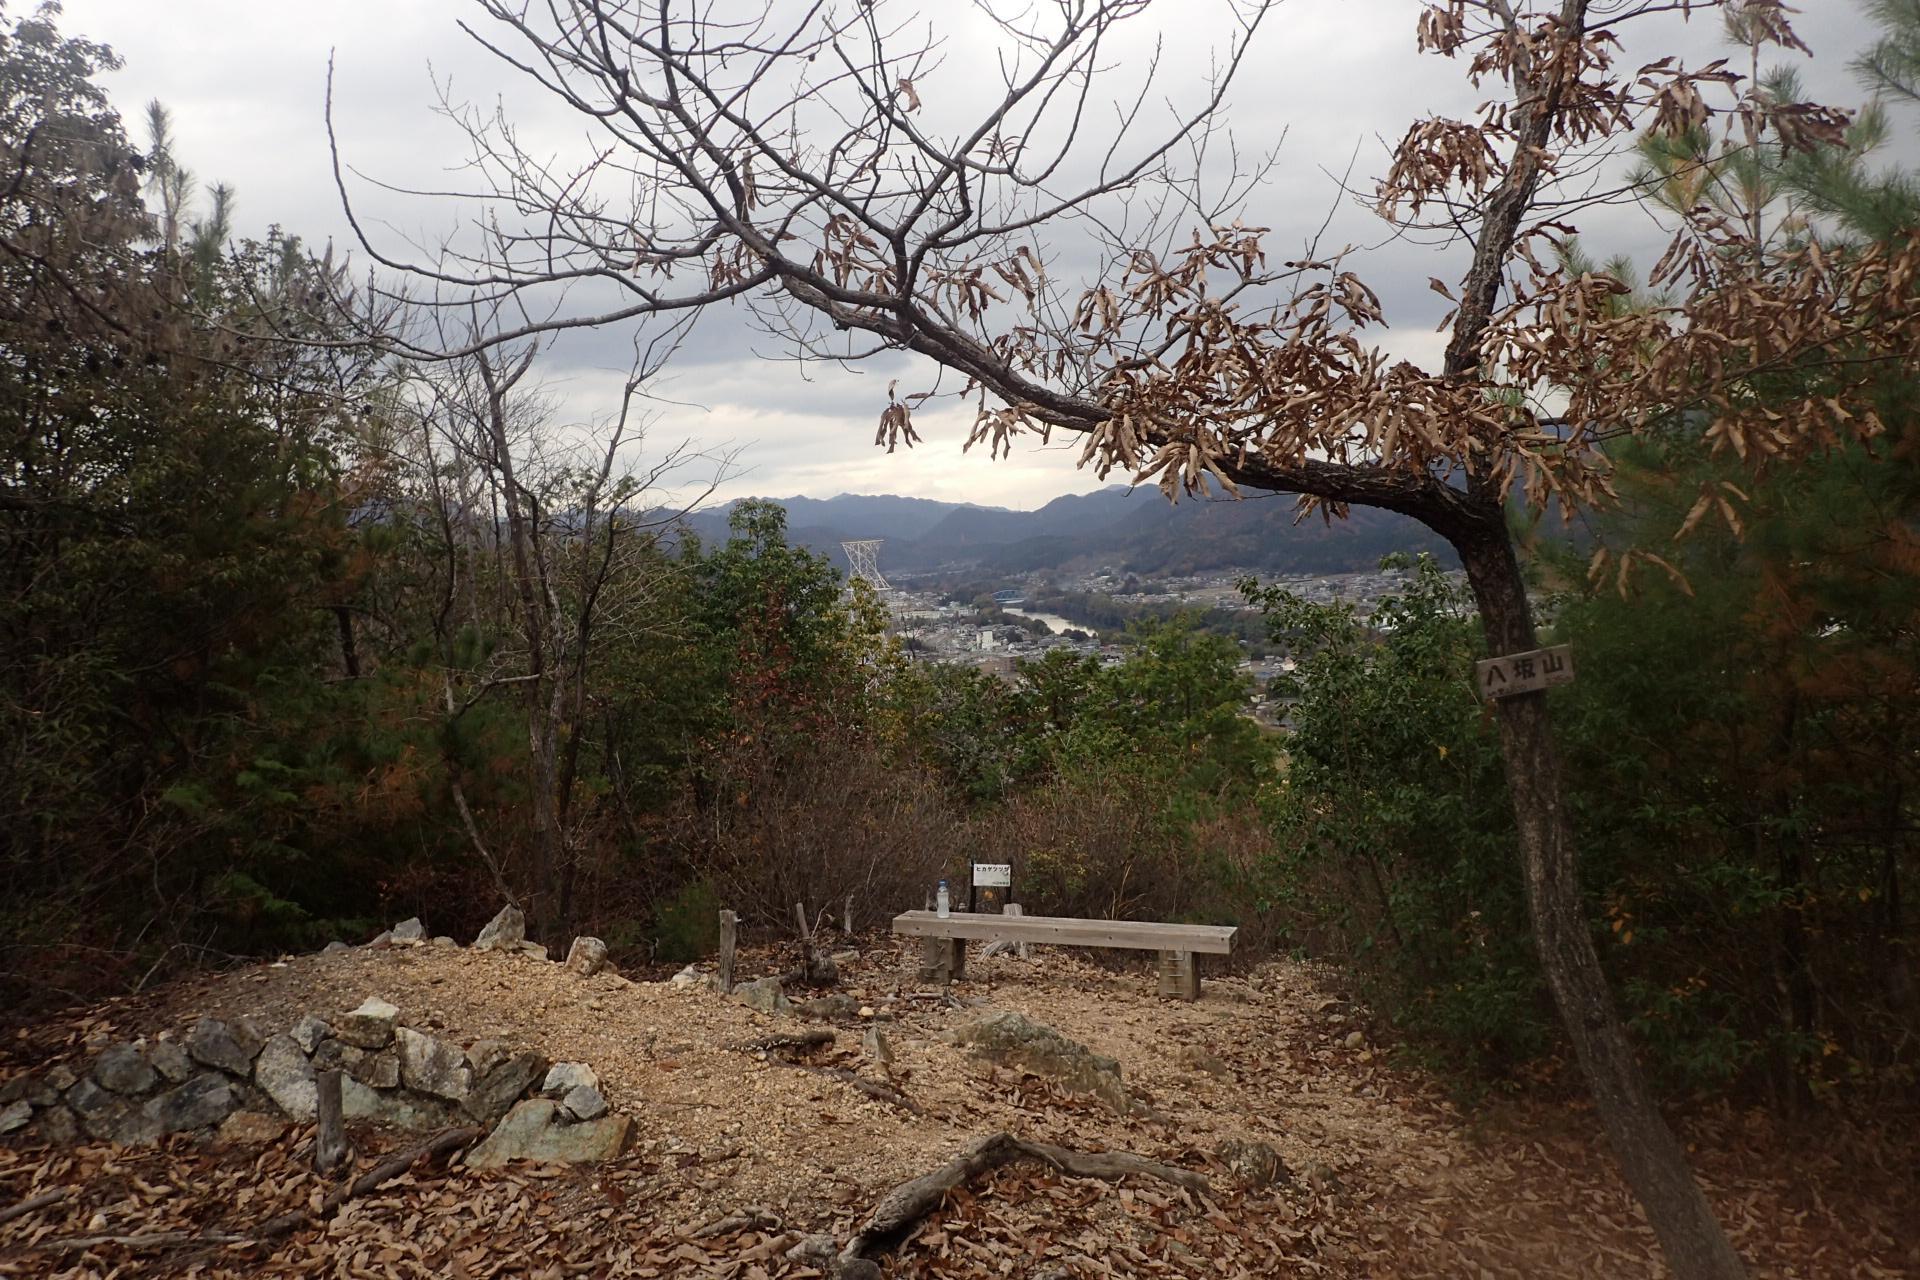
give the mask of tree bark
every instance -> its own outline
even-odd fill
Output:
[[[1652,1225],[1669,1265],[1682,1280],[1738,1280],[1747,1274],[1690,1171],[1684,1152],[1649,1092],[1602,970],[1587,919],[1560,766],[1543,691],[1498,699],[1497,717],[1531,920],[1544,973],[1619,1166]],[[1525,582],[1501,508],[1488,499],[1482,529],[1449,537],[1460,556],[1477,603],[1490,655],[1500,656],[1537,647]]]

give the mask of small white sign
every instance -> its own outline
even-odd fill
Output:
[[[975,887],[1011,887],[1011,864],[972,864],[972,882]]]
[[[1560,645],[1481,661],[1476,664],[1476,690],[1483,700],[1517,695],[1571,682],[1575,676],[1570,645]]]

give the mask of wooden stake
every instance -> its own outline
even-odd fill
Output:
[[[731,994],[733,984],[738,918],[735,912],[722,909],[719,913],[719,961],[718,984],[722,994]]]
[[[318,1125],[315,1139],[314,1162],[316,1171],[327,1174],[345,1162],[352,1152],[344,1133],[342,1077],[340,1070],[320,1070],[316,1075]]]

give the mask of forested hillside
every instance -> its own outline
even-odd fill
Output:
[[[883,555],[886,568],[910,571],[969,568],[985,573],[1071,572],[1110,568],[1132,573],[1180,575],[1243,569],[1274,573],[1335,573],[1371,569],[1387,554],[1426,552],[1451,560],[1446,544],[1409,518],[1364,509],[1341,521],[1300,520],[1291,501],[1192,500],[1171,506],[1157,490],[1113,487],[1090,494],[1062,496],[1031,512],[899,498],[844,495],[828,500],[784,498],[793,542],[841,562],[841,541],[870,538],[887,539]],[[725,529],[726,509],[693,513],[688,525],[711,538]]]

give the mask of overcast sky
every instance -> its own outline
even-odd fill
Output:
[[[451,81],[455,99],[504,104],[559,153],[585,154],[587,132],[553,105],[531,97],[454,25],[473,5],[457,0],[65,0],[64,30],[110,43],[127,63],[107,84],[137,141],[145,102],[157,97],[173,110],[183,160],[205,184],[223,180],[238,188],[238,231],[255,236],[274,223],[315,243],[352,244],[330,173],[322,109],[329,54],[336,59],[336,117],[344,155],[360,172],[401,185],[446,184],[463,142],[434,112],[436,80]],[[954,408],[919,418],[926,444],[889,456],[871,444],[891,368],[857,374],[756,357],[755,346],[771,348],[731,315],[706,319],[664,390],[680,404],[663,409],[646,446],[654,452],[680,442],[737,460],[717,497],[888,492],[1026,508],[1102,482],[1075,466],[1077,443],[1025,447],[996,462],[960,450],[970,414]],[[1274,179],[1253,198],[1248,221],[1273,227],[1272,248],[1287,257],[1334,211],[1329,244],[1385,242],[1387,227],[1337,194],[1336,179],[1350,166],[1363,186],[1385,169],[1385,146],[1421,114],[1465,115],[1478,99],[1452,62],[1415,52],[1416,0],[1285,0],[1263,30],[1230,100],[1228,119],[1243,147],[1281,145]],[[1428,276],[1459,279],[1461,254],[1390,243],[1363,258],[1362,273],[1387,302],[1387,347],[1431,366],[1440,301],[1426,289]],[[1800,0],[1796,27],[1817,56],[1802,69],[1814,100],[1851,105],[1861,97],[1845,65],[1870,35],[1856,0]],[[602,409],[627,337],[614,334],[575,341],[552,354],[546,381],[578,419]],[[1171,87],[1197,85],[1210,46],[1225,43],[1194,20],[1195,4],[1166,0],[1159,12]],[[364,187],[355,194],[394,240],[438,241],[456,215],[443,203],[400,203]],[[1635,24],[1660,44],[1628,48],[1626,62],[1646,61],[1673,51],[1697,61],[1719,54],[1719,19]],[[1665,238],[1638,213],[1610,215],[1587,228],[1591,248],[1653,259]],[[989,42],[957,0],[927,6],[963,51]],[[964,56],[922,94],[965,99],[967,70]]]

